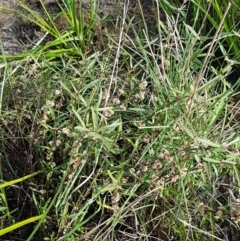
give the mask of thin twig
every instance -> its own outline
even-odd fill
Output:
[[[114,61],[114,63],[110,79],[110,82],[106,96],[105,101],[104,107],[106,107],[109,99],[110,97],[110,93],[113,81],[114,81],[114,77],[118,67],[118,64],[120,56],[121,44],[123,36],[125,21],[126,23],[127,12],[129,5],[129,0],[125,0],[123,11],[122,25],[121,26],[119,36],[118,45],[115,58]],[[113,92],[114,94],[115,90],[115,88]]]

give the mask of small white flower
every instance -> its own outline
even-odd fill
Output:
[[[75,145],[78,149],[79,148],[82,146],[82,143],[79,141],[75,141],[74,143],[74,147]]]
[[[150,156],[153,156],[155,153],[154,149],[150,149],[149,152]]]
[[[104,112],[106,113],[104,113],[106,117],[109,117],[113,115],[114,113],[115,112],[111,109],[108,110]]]
[[[62,134],[63,133],[67,135],[70,135],[70,130],[67,128],[63,128],[62,130]]]
[[[52,168],[56,166],[56,163],[54,162],[50,162],[50,164]]]
[[[122,103],[119,107],[121,108],[119,109],[126,110],[126,106],[123,104]]]
[[[148,84],[147,81],[144,81],[139,84],[139,88],[143,90],[147,87]]]
[[[39,192],[43,195],[47,193],[47,191],[45,190],[40,190]]]
[[[61,140],[57,140],[56,142],[56,146],[59,146],[61,144]]]
[[[118,105],[120,104],[120,100],[118,98],[114,98],[113,100],[113,104],[114,103]]]
[[[51,107],[54,107],[55,104],[54,101],[47,100],[46,104]]]
[[[142,100],[144,100],[145,96],[145,93],[144,92],[140,92],[139,98]]]
[[[119,94],[123,95],[124,94],[124,90],[123,89],[119,89]]]
[[[55,90],[55,94],[58,95],[60,95],[61,91],[59,90]]]

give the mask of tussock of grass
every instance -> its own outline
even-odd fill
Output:
[[[205,37],[184,22],[186,9],[182,8],[176,13],[172,8],[172,16],[166,14],[165,22],[155,21],[159,24],[154,35],[148,29],[147,21],[143,22],[144,29],[139,29],[137,23],[127,17],[127,9],[125,9],[120,25],[119,40],[110,36],[105,48],[95,48],[95,52],[88,52],[84,41],[81,55],[75,48],[76,44],[74,37],[67,43],[75,57],[69,57],[62,45],[57,45],[58,53],[50,59],[48,54],[55,55],[45,45],[36,50],[27,52],[25,57],[18,61],[11,62],[6,59],[1,66],[2,86],[1,93],[1,174],[3,180],[18,178],[21,169],[23,175],[40,170],[44,173],[23,186],[25,200],[25,204],[31,201],[33,211],[29,215],[45,215],[45,224],[42,219],[32,232],[23,237],[30,240],[44,236],[44,240],[168,240],[226,240],[227,234],[223,226],[231,227],[238,234],[239,211],[238,213],[240,180],[239,173],[239,127],[228,107],[235,89],[226,81],[231,69],[231,63],[214,68],[212,64],[217,47],[216,43],[221,41],[221,25],[209,44],[203,44]],[[1,189],[1,210],[5,216],[1,220],[1,228],[12,224],[16,216],[7,205],[8,194],[13,188]],[[75,2],[66,0],[66,6],[62,10],[76,27],[76,17],[67,4]],[[47,44],[56,43],[69,34],[85,34],[81,29],[72,29]],[[130,29],[131,38],[124,32]],[[21,200],[14,196],[19,206]],[[21,231],[12,235],[21,235]]]

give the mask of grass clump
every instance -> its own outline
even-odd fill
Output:
[[[154,33],[146,19],[143,7],[139,1],[139,15],[142,19],[140,24],[127,14],[127,5],[124,6],[123,16],[115,23],[119,28],[118,39],[109,34],[104,48],[93,48],[90,53],[85,45],[77,47],[73,40],[64,42],[74,54],[65,54],[62,44],[57,54],[45,45],[28,51],[23,59],[11,63],[6,56],[1,67],[2,84],[1,95],[1,147],[2,179],[8,181],[41,170],[30,182],[1,189],[2,211],[1,227],[12,226],[15,220],[21,221],[31,217],[42,218],[37,225],[33,225],[30,233],[27,228],[20,228],[7,236],[13,238],[21,237],[26,240],[174,240],[230,240],[232,230],[239,236],[238,224],[239,220],[239,126],[235,116],[230,107],[231,100],[236,90],[227,80],[231,70],[231,62],[217,67],[212,64],[215,59],[216,43],[222,45],[221,26],[217,29],[213,38],[206,44],[206,37],[185,23],[187,14],[184,5],[175,12],[176,8],[166,9],[164,22],[160,17],[164,13],[154,6],[156,28]],[[75,29],[74,35],[80,37],[86,27],[83,19],[77,17],[75,1],[64,1],[65,5],[61,10]],[[53,41],[73,33],[71,29],[62,33]],[[32,210],[24,213],[29,204]],[[18,189],[18,196],[12,191]],[[17,206],[18,210],[10,209]],[[78,28],[79,24],[85,28]]]
[[[84,11],[81,4],[74,0],[60,2],[56,2],[55,8],[58,13],[52,13],[52,11],[43,0],[39,0],[40,9],[35,6],[33,9],[23,1],[17,0],[18,6],[19,6],[18,10],[8,9],[1,6],[0,11],[10,11],[21,17],[23,21],[22,28],[26,30],[26,34],[24,34],[23,42],[28,46],[30,45],[31,50],[27,51],[37,58],[44,56],[44,59],[48,61],[53,60],[63,55],[68,56],[74,55],[83,58],[93,49],[93,43],[92,41],[96,33],[100,20],[95,11],[93,1],[90,1],[90,6],[87,12],[85,9]],[[14,56],[8,55],[7,58],[18,58],[22,59],[24,53],[20,53]],[[27,36],[30,29],[34,29],[35,34],[31,34],[31,38]]]

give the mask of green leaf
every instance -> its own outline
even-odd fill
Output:
[[[16,179],[11,181],[5,182],[7,183],[0,184],[0,189],[13,185],[19,182],[21,182],[34,176],[42,172],[39,172],[41,171],[37,172],[36,172],[25,176],[21,178]]]
[[[19,222],[8,227],[0,230],[0,236],[4,235],[5,234],[21,227],[27,224],[34,222],[43,218],[44,218],[44,215],[40,215],[38,216],[32,217],[23,221]]]

